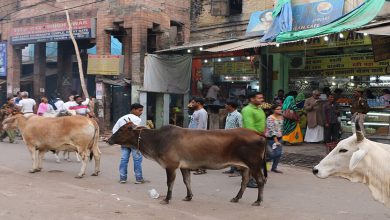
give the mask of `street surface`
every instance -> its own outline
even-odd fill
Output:
[[[132,161],[130,161],[130,175],[129,182],[125,184],[118,184],[118,166],[120,158],[120,146],[109,146],[101,142],[102,160],[101,175],[97,177],[90,176],[93,171],[93,164],[89,163],[86,177],[82,179],[73,178],[79,171],[81,164],[75,161],[75,154],[71,154],[72,162],[63,161],[57,164],[52,153],[47,153],[43,165],[43,172],[32,174],[27,172],[31,167],[31,161],[29,153],[23,142],[19,139],[17,144],[0,143],[0,219],[11,220],[74,219],[86,220],[103,219],[204,219],[208,220],[217,219],[231,220],[258,219],[295,219],[300,220],[327,219],[331,220],[362,219],[390,219],[390,211],[381,204],[373,200],[367,187],[363,184],[353,183],[340,178],[330,178],[322,180],[313,176],[310,169],[281,165],[282,174],[270,173],[264,192],[264,201],[260,207],[252,207],[251,203],[255,201],[257,189],[247,189],[239,203],[229,203],[230,199],[234,197],[239,190],[240,182],[240,177],[229,177],[219,171],[209,171],[206,175],[192,176],[193,201],[189,202],[182,201],[186,194],[180,171],[178,171],[172,198],[170,205],[159,205],[161,198],[153,199],[149,197],[148,190],[155,189],[164,196],[166,192],[165,171],[154,162],[144,158],[144,177],[152,182],[138,185],[133,184]]]

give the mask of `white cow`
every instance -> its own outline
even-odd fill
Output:
[[[390,209],[390,145],[389,145],[367,140],[359,130],[357,133],[348,138],[343,140],[317,165],[313,169],[313,174],[320,178],[326,178],[330,176],[338,176],[346,178],[353,182],[361,182],[367,184],[374,198],[385,205]]]

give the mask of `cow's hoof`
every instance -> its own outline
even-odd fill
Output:
[[[238,198],[234,198],[230,200],[230,202],[235,203],[236,203],[240,200]]]
[[[165,205],[169,204],[169,200],[165,200],[165,199],[161,201],[160,204]]]
[[[41,172],[42,168],[39,168],[34,171],[36,172]]]
[[[257,201],[253,203],[252,202],[252,206],[260,206],[260,203],[262,202]]]
[[[79,175],[74,178],[80,179],[83,178],[84,175],[79,176],[81,175]]]
[[[27,172],[31,173],[35,173],[36,171],[33,169],[31,169]]]
[[[42,170],[40,169],[31,169],[27,172],[32,173],[39,172]]]
[[[192,199],[192,197],[186,197],[182,200],[185,201],[191,201]]]
[[[94,173],[90,175],[92,176],[98,176],[99,174],[99,172],[94,172]]]
[[[60,163],[60,160],[56,160],[56,163]]]

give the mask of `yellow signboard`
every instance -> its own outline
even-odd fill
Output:
[[[355,69],[366,68],[381,68],[379,67],[386,68],[390,64],[390,60],[386,60],[378,62],[374,62],[374,57],[372,53],[365,54],[348,54],[342,55],[328,56],[310,57],[306,58],[305,70],[309,71],[316,70],[342,69],[352,69],[357,68]]]
[[[255,74],[255,70],[253,69],[252,68],[251,63],[248,61],[235,61],[237,62],[231,61],[233,62],[215,62],[214,65],[214,74],[221,75],[240,75],[244,74],[248,75],[251,74]]]
[[[87,74],[92,75],[119,75],[123,73],[123,55],[88,55],[88,63]]]
[[[324,37],[319,37],[315,38],[307,39],[307,42],[302,41],[298,41],[293,43],[280,44],[279,47],[271,47],[270,50],[271,53],[279,53],[297,51],[308,50],[321,49],[325,49],[341,47],[347,47],[358,46],[371,45],[371,40],[369,36],[364,36],[364,34],[350,31],[351,32],[344,32],[341,37],[339,33],[329,35],[327,41],[325,41]]]
[[[295,77],[315,76],[319,76],[320,75],[328,77],[337,76],[366,76],[375,75],[373,76],[382,75],[386,75],[386,68],[365,68],[363,69],[337,69],[333,70],[313,71],[304,71],[306,70],[301,71],[293,70],[289,72],[289,76],[294,78]]]

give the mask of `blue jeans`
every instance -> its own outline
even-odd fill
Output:
[[[121,146],[121,159],[119,169],[120,176],[120,180],[127,180],[128,166],[128,164],[131,151],[132,155],[134,164],[134,172],[136,180],[139,181],[143,180],[142,169],[142,154],[137,150],[136,149],[123,146]]]
[[[281,145],[275,149],[271,150],[273,151],[269,150],[268,150],[267,155],[268,153],[267,160],[272,161],[273,161],[272,168],[270,169],[275,170],[276,170],[279,162],[282,155],[282,147]],[[269,139],[268,138],[268,142],[269,148],[267,149],[272,149],[272,145],[276,142],[272,139],[273,140]],[[281,138],[278,138],[279,143],[281,143]]]

